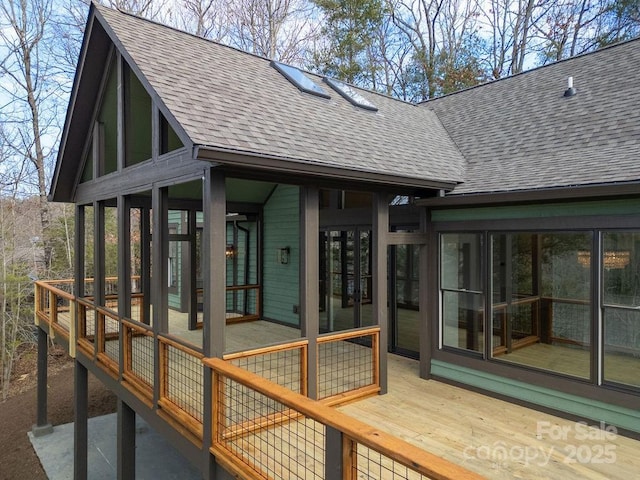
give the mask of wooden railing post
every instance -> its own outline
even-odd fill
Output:
[[[52,291],[49,291],[49,315],[48,319],[49,321],[49,325],[57,321],[57,298],[56,294]]]

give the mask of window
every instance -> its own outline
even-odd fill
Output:
[[[446,346],[479,352],[483,351],[483,318],[484,300],[481,270],[481,235],[473,233],[454,233],[441,235],[441,257],[442,323],[442,344]]]
[[[640,232],[605,232],[602,239],[603,249],[601,257],[601,265],[603,289],[603,353],[604,381],[640,387]]]
[[[592,236],[591,232],[560,232],[556,233],[499,233],[490,235],[491,246],[492,352],[493,358],[583,378],[590,378],[591,340],[591,264],[582,260],[585,254],[591,256]]]
[[[310,79],[300,70],[294,67],[284,64],[278,62],[272,61],[271,65],[301,91],[324,98],[330,98],[330,96],[318,85]]]
[[[368,110],[377,111],[378,109],[373,103],[368,100],[353,87],[352,86],[337,80],[326,77],[324,77],[324,81],[343,97],[355,106]]]

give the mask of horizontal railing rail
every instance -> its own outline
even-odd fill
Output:
[[[214,396],[211,452],[215,455],[218,462],[236,475],[248,479],[283,478],[328,478],[329,472],[333,472],[332,478],[340,476],[345,479],[368,478],[412,478],[446,480],[470,480],[483,478],[477,474],[346,415],[322,403],[303,396],[221,359],[205,358],[202,362],[211,369]],[[247,420],[252,420],[254,427],[250,429]]]

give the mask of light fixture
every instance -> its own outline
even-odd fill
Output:
[[[277,260],[279,264],[287,264],[289,263],[290,251],[290,247],[286,247],[278,249],[277,254]]]
[[[230,259],[236,256],[236,249],[234,245],[232,244],[228,244],[226,247],[226,249],[225,254],[227,259]]]
[[[603,263],[605,270],[614,269],[621,269],[627,266],[630,262],[630,251],[604,251]],[[591,264],[591,251],[578,251],[578,262],[583,266],[588,268]]]

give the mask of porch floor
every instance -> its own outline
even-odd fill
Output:
[[[637,477],[640,467],[640,441],[612,434],[605,438],[603,430],[578,425],[574,422],[433,380],[419,379],[419,362],[394,355],[388,355],[388,394],[368,398],[339,408],[342,412],[396,436],[421,448],[491,479],[563,480],[579,478],[588,479],[628,480]],[[563,428],[566,435],[557,435]],[[536,439],[539,428],[542,436]]]

